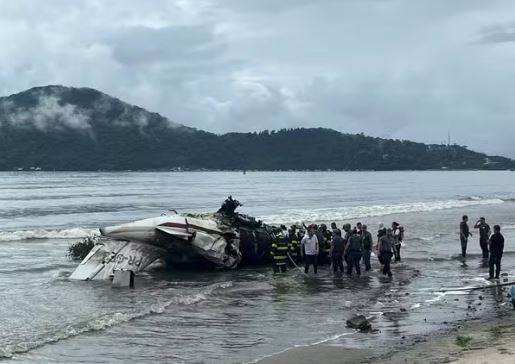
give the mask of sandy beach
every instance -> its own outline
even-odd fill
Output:
[[[379,354],[372,347],[368,350],[362,349],[352,349],[335,346],[327,343],[306,347],[295,348],[259,361],[260,364],[287,364],[291,363],[302,364],[320,363],[333,364],[361,363],[376,364],[387,362],[393,364],[438,364],[442,363],[465,364],[515,363],[515,349],[513,345],[515,341],[515,312],[512,308],[507,288],[502,290],[504,299],[500,307],[492,308],[491,313],[489,307],[483,307],[484,317],[455,322],[448,331],[440,334],[416,338],[406,342],[394,348],[391,352]],[[471,294],[482,298],[483,291]]]
[[[507,315],[505,319],[499,319],[493,323],[477,322],[468,324],[445,335],[412,345],[404,349],[398,348],[393,353],[379,356],[374,356],[372,351],[357,349],[349,349],[331,346],[326,344],[294,349],[259,361],[260,364],[313,364],[322,362],[328,364],[336,364],[359,363],[377,364],[387,362],[393,364],[424,364],[431,363],[438,364],[442,363],[461,364],[484,364],[515,363],[515,350],[513,346],[515,339],[515,311],[511,315]]]

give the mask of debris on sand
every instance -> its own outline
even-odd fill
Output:
[[[361,315],[358,315],[353,317],[346,322],[347,327],[359,330],[360,331],[371,331],[372,327],[372,326],[370,322],[365,316]]]

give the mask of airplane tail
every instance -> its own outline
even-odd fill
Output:
[[[166,255],[166,251],[159,247],[146,244],[116,240],[105,240],[96,244],[71,275],[69,279],[80,280],[103,280],[113,278],[116,270],[129,270],[135,273],[142,271],[158,259]]]

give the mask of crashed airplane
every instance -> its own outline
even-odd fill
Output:
[[[70,279],[87,280],[112,279],[116,271],[131,271],[135,273],[157,266],[183,266],[204,268],[233,269],[241,265],[255,265],[268,263],[275,228],[251,217],[234,212],[241,204],[230,196],[216,213],[206,214],[164,214],[158,217],[141,220],[115,226],[104,227],[100,229],[102,237],[71,275]]]

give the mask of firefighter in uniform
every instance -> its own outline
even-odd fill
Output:
[[[323,238],[322,241],[319,241],[319,245],[320,249],[319,254],[319,264],[323,265],[327,264],[331,264],[331,246],[332,234],[328,230],[326,224],[321,224],[319,229],[320,233],[316,236],[320,235]]]
[[[287,270],[289,243],[289,238],[286,230],[280,229],[275,232],[271,251],[274,273],[282,272],[286,272]]]
[[[301,250],[300,241],[301,239],[299,231],[298,231],[296,226],[292,225],[289,231],[289,235],[290,239],[289,244],[289,254],[293,261],[297,264],[300,262],[301,254]],[[290,261],[289,263],[293,266],[293,263]]]

